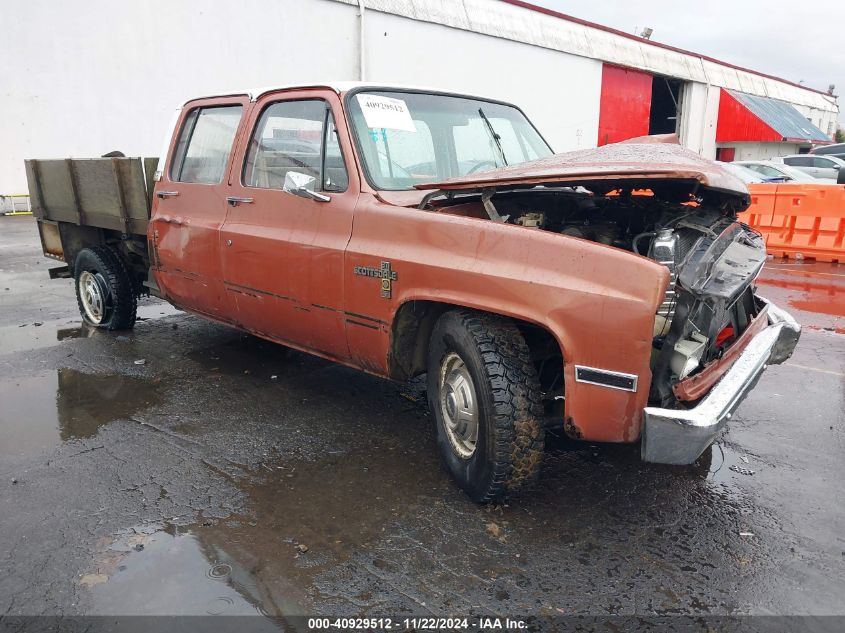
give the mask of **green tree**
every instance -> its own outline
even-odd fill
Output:
[[[834,141],[837,143],[845,143],[845,130],[841,127],[837,127],[834,137]]]

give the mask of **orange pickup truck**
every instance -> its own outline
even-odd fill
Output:
[[[487,501],[519,488],[538,474],[546,429],[557,425],[573,438],[603,442],[640,442],[644,461],[690,464],[708,447],[768,364],[789,358],[801,330],[789,315],[755,294],[754,282],[766,258],[760,235],[735,219],[750,204],[746,186],[716,165],[659,136],[557,156],[518,107],[493,100],[435,91],[357,84],[335,84],[248,91],[195,99],[180,108],[161,159],[112,158],[26,161],[29,184],[45,255],[65,261],[50,276],[74,278],[80,310],[85,321],[108,330],[133,327],[138,296],[150,292],[182,309],[380,376],[402,381],[424,374],[440,451],[451,474],[475,501]]]

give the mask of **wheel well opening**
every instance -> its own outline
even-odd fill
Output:
[[[140,295],[143,291],[143,281],[148,277],[149,261],[146,241],[146,237],[142,235],[127,235],[113,230],[60,222],[59,228],[65,259],[72,274],[77,256],[83,249],[98,246],[108,246],[122,259],[132,278],[136,295]]]
[[[411,301],[401,305],[393,320],[389,365],[391,377],[397,380],[406,381],[425,372],[428,344],[434,325],[439,317],[448,310],[462,308],[459,306],[430,301]],[[564,392],[564,356],[556,338],[546,329],[538,325],[518,319],[511,318],[528,345],[532,360],[536,368],[544,398],[551,403],[560,403],[561,412]]]

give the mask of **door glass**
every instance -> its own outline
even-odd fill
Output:
[[[278,102],[270,105],[262,113],[252,137],[243,170],[244,186],[282,190],[288,172],[293,171],[314,177],[324,191],[342,191],[346,189],[348,177],[338,141],[333,117],[327,103],[321,99]]]
[[[828,169],[833,167],[833,163],[829,160],[824,158],[816,158],[811,159],[813,160],[813,166],[819,168],[828,168]]]
[[[185,119],[178,141],[171,170],[171,180],[179,182],[214,184],[222,181],[237,129],[243,109],[241,105],[195,108]]]
[[[342,192],[346,190],[348,185],[348,177],[346,168],[339,142],[334,118],[332,113],[328,110],[328,120],[324,142],[325,160],[324,164],[323,191]]]

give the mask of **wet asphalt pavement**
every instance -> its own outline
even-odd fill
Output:
[[[441,467],[420,389],[393,384],[213,324],[145,299],[133,332],[107,333],[82,328],[70,280],[49,281],[32,218],[0,218],[0,615],[81,614],[452,615],[495,614],[525,617],[582,614],[845,614],[845,265],[772,263],[762,279],[761,293],[791,310],[807,326],[795,355],[786,365],[771,367],[737,413],[724,437],[691,468],[641,464],[637,447],[550,442],[538,489],[503,505],[478,507],[465,498]]]

